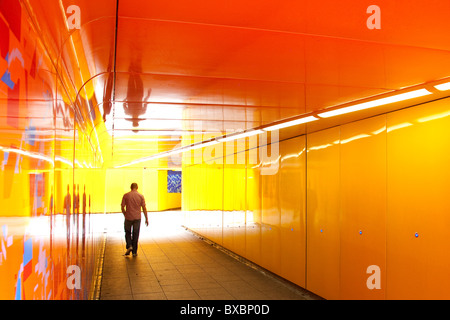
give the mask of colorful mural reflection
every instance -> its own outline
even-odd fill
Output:
[[[98,143],[89,136],[97,116],[89,101],[71,93],[78,92],[65,68],[44,36],[38,33],[35,23],[22,3],[18,0],[0,1],[0,180],[0,299],[87,299],[91,293],[94,266],[99,250],[100,234],[92,223],[93,201],[101,192],[95,184],[95,168],[101,166],[101,158],[98,152]],[[68,266],[77,265],[81,271],[81,289],[67,287]],[[61,46],[66,55],[77,55],[74,47],[71,52]]]

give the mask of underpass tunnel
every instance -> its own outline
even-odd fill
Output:
[[[450,161],[450,82],[449,3],[444,1],[378,1],[377,5],[362,1],[232,1],[50,0],[0,0],[0,202],[0,300],[85,300],[98,298],[105,262],[134,263],[122,258],[124,236],[110,223],[121,219],[121,199],[134,181],[145,198],[148,212],[159,224],[143,230],[142,265],[123,268],[153,270],[158,281],[158,263],[153,264],[151,255],[163,254],[188,283],[183,260],[213,272],[204,243],[308,294],[325,299],[448,299],[450,253],[448,240]],[[151,230],[160,235],[175,220],[180,230],[203,241],[173,244],[176,237],[152,238]],[[176,252],[187,256],[186,246],[201,251],[203,259],[176,259]],[[228,273],[242,269],[212,252]],[[79,286],[69,285],[67,279],[80,270]],[[145,297],[173,298],[172,293],[138,292],[156,294]],[[215,288],[235,299],[226,284]],[[206,297],[190,284],[196,298]],[[124,299],[136,297],[131,291]]]

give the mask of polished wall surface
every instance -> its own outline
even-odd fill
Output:
[[[450,265],[449,244],[448,240],[450,220],[448,215],[450,204],[448,194],[450,178],[449,163],[449,151],[450,99],[445,99],[425,105],[392,113],[387,116],[387,185],[388,189],[386,224],[386,238],[387,294],[389,298],[449,299],[450,276],[448,272]]]
[[[104,179],[97,169],[102,163],[98,142],[93,134],[94,120],[101,115],[87,109],[88,102],[85,96],[77,96],[77,89],[69,79],[78,75],[76,65],[70,66],[71,76],[63,66],[62,56],[75,63],[69,56],[76,53],[72,50],[65,51],[59,56],[49,47],[49,43],[36,28],[25,7],[17,1],[2,1],[0,5],[0,103],[2,107],[0,117],[0,154],[1,158],[0,213],[0,299],[86,299],[93,296],[96,264],[100,249],[102,227],[94,223],[93,215],[99,202],[103,202],[103,184],[97,184]],[[78,275],[77,281],[71,275]],[[68,35],[60,35],[67,39]]]
[[[357,121],[279,142],[279,156],[274,161],[279,163],[278,170],[272,175],[263,174],[262,167],[267,164],[258,157],[256,164],[249,161],[251,149],[246,149],[246,164],[216,166],[214,176],[208,173],[212,168],[205,164],[195,164],[183,167],[184,177],[183,209],[188,227],[272,272],[327,299],[448,299],[449,276],[447,271],[450,266],[448,238],[448,220],[449,203],[447,194],[450,178],[449,163],[450,102],[447,98]],[[222,192],[224,202],[217,201],[214,207],[203,207],[200,200]],[[211,217],[218,221],[217,215],[222,215],[223,226],[204,223]],[[222,229],[223,239],[210,236],[218,230]],[[223,178],[217,179],[217,174],[223,171]],[[234,157],[231,153],[223,159]],[[204,180],[196,180],[201,174]]]
[[[331,299],[338,298],[340,281],[339,273],[340,241],[340,191],[339,184],[340,172],[339,168],[340,150],[339,146],[340,128],[336,127],[312,134],[307,137],[307,245],[307,288],[321,296]]]

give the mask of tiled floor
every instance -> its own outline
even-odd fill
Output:
[[[150,226],[146,228],[142,220],[138,257],[124,256],[125,248],[122,214],[107,214],[108,227],[101,288],[100,299],[105,300],[200,300],[258,300],[262,299],[273,300],[301,300],[318,298],[312,294],[300,288],[294,288],[239,261],[197,237],[182,227],[182,214],[178,211],[166,211],[168,212],[149,213]]]

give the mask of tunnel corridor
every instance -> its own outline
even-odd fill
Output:
[[[302,300],[445,300],[450,298],[450,196],[450,41],[450,1],[433,0],[399,1],[327,0],[166,1],[122,0],[0,0],[0,300],[168,300],[221,299]],[[135,182],[154,224],[141,227],[141,246],[137,257],[122,257],[125,247],[120,200]]]

